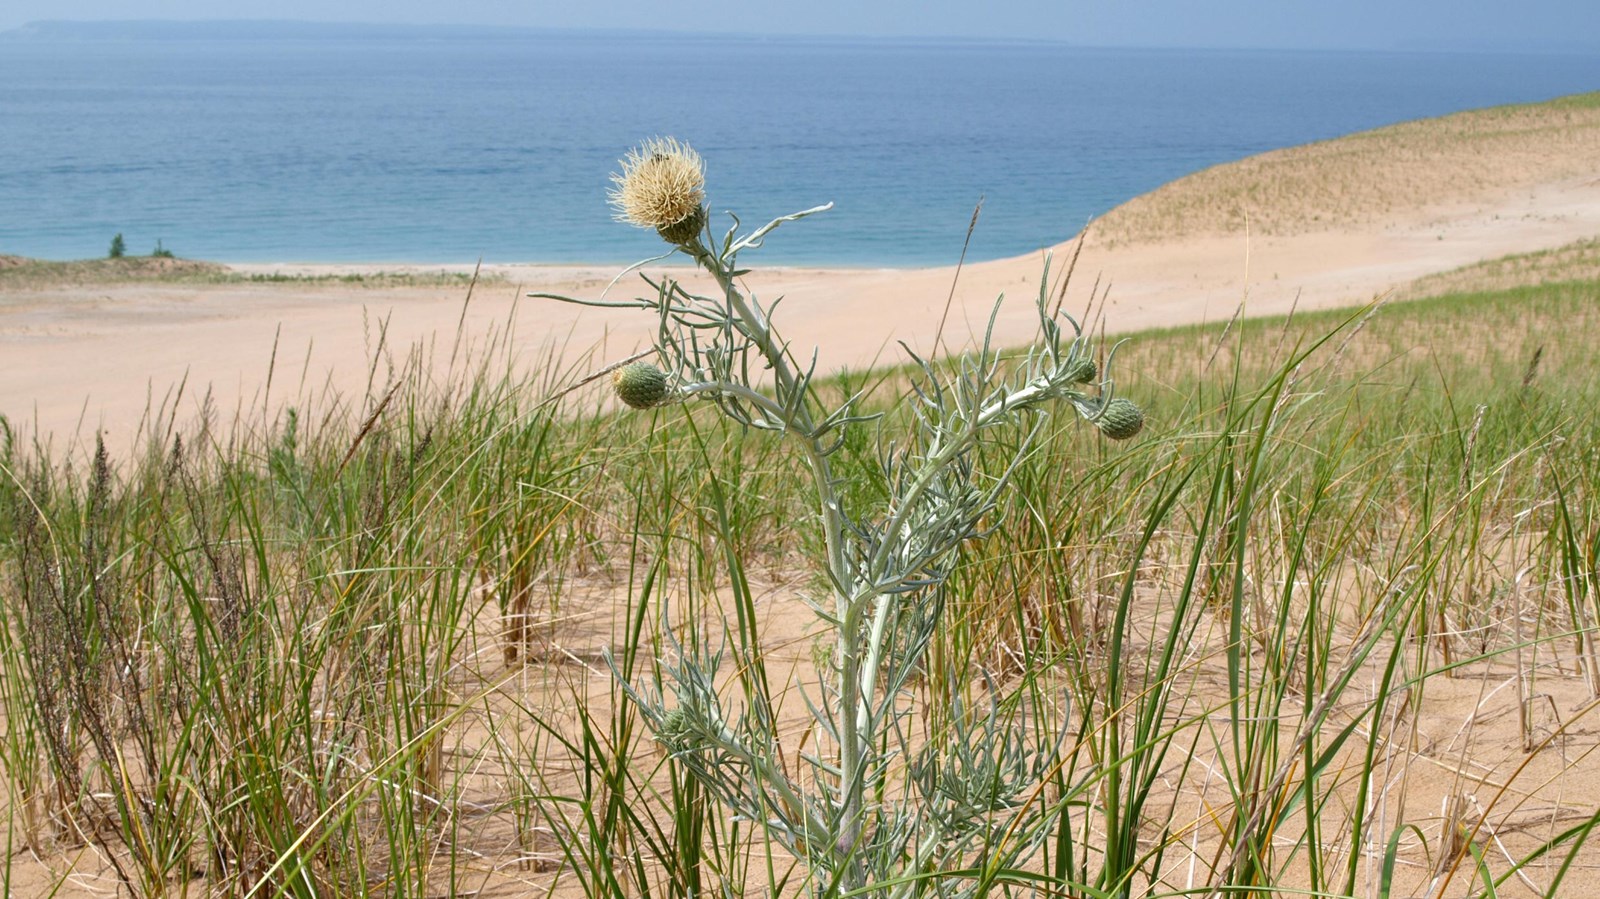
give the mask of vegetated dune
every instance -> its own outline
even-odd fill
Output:
[[[133,282],[200,282],[225,278],[229,270],[226,266],[216,263],[161,256],[135,256],[69,261],[49,261],[11,255],[0,255],[0,291],[42,287],[59,287],[71,285],[118,284]]]
[[[300,273],[277,266],[235,266],[176,257],[138,256],[62,261],[44,260],[12,255],[0,255],[0,293],[51,288],[124,285],[132,283],[180,286],[215,286],[239,284],[321,284],[354,287],[424,287],[441,286],[464,287],[473,281],[473,273],[453,266],[443,269],[424,266],[338,266]],[[483,283],[498,280],[494,274],[480,273],[476,281]]]
[[[1552,249],[1504,256],[1421,278],[1396,290],[1395,297],[1405,299],[1430,297],[1463,292],[1487,292],[1552,283],[1573,282],[1600,282],[1600,238],[1582,240]]]
[[[1600,180],[1600,91],[1540,103],[1494,107],[1398,124],[1334,139],[1270,152],[1213,167],[1175,181],[1117,207],[1096,223],[1097,237],[1110,245],[1236,233],[1247,224],[1254,235],[1278,236],[1356,227],[1382,228],[1425,208],[1455,204],[1475,205],[1534,186],[1571,179]]]
[[[1592,475],[1597,386],[1585,365],[1600,308],[1569,285],[1548,285],[1534,310],[1497,297],[1395,305],[1294,365],[1284,359],[1336,327],[1344,312],[1147,335],[1118,356],[1131,395],[1148,404],[1154,437],[1110,447],[1064,414],[1050,419],[1051,438],[1024,458],[987,539],[972,543],[948,611],[946,671],[977,696],[1050,696],[1037,741],[1065,752],[1063,815],[1083,869],[1104,864],[1107,827],[1136,789],[1149,798],[1122,828],[1144,845],[1134,877],[1154,895],[1197,895],[1252,806],[1288,810],[1264,819],[1271,881],[1280,891],[1376,897],[1392,866],[1395,896],[1468,895],[1474,878],[1502,877],[1497,896],[1595,896],[1600,849],[1585,842],[1599,799],[1593,715],[1600,692],[1589,602],[1571,602],[1599,506]],[[607,664],[633,624],[687,632],[734,605],[721,553],[743,560],[761,652],[725,656],[718,683],[773,681],[777,740],[792,759],[819,746],[799,691],[830,646],[805,598],[817,587],[795,549],[810,503],[778,435],[718,429],[715,417],[644,413],[567,419],[489,368],[486,391],[407,385],[386,414],[352,403],[330,421],[305,418],[145,455],[108,512],[82,513],[79,471],[63,465],[41,497],[80,582],[150,618],[114,651],[183,676],[104,679],[131,694],[157,682],[183,701],[127,706],[142,716],[201,708],[207,734],[149,762],[129,750],[125,790],[146,789],[139,764],[159,766],[205,802],[174,803],[159,845],[177,847],[169,893],[237,895],[278,858],[304,859],[320,895],[356,895],[410,880],[417,895],[577,897],[612,856],[634,858],[651,884],[692,865],[677,844],[636,835],[679,826],[657,743],[641,721],[613,727],[621,698]],[[26,771],[12,797],[43,797],[11,818],[18,846],[9,870],[12,894],[92,898],[118,891],[110,858],[128,859],[106,791],[95,793],[104,830],[74,837],[83,808],[65,802]],[[752,864],[707,865],[707,878],[750,876],[727,895],[766,896],[758,846],[707,827],[696,840]],[[109,522],[140,539],[110,563],[80,553]],[[210,627],[243,635],[201,663],[187,641]],[[600,832],[590,809],[621,796],[629,805],[621,826]],[[666,640],[640,645],[638,683],[671,657]],[[876,465],[870,440],[840,454],[841,473]],[[37,552],[12,566],[45,579],[60,562]],[[695,820],[726,822],[724,809],[693,799]],[[166,730],[129,728],[148,744],[170,747]],[[1111,794],[1115,770],[1147,770]],[[278,848],[303,833],[317,853]],[[1128,734],[1144,720],[1155,723],[1148,741]],[[629,561],[662,560],[646,577]],[[37,695],[14,687],[13,709]]]

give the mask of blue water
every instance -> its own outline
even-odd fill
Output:
[[[747,223],[832,200],[836,211],[777,231],[760,258],[770,263],[914,265],[955,261],[976,200],[986,198],[969,259],[1024,253],[1067,238],[1092,216],[1184,173],[1254,153],[1422,116],[1600,89],[1600,59],[1593,56],[1107,50],[1041,44],[712,38],[520,33],[505,35],[304,39],[67,41],[51,38],[0,41],[0,252],[59,259],[98,256],[119,231],[136,254],[160,241],[183,256],[233,261],[633,261],[657,250],[655,237],[612,221],[604,193],[618,157],[642,136],[673,135],[691,142],[707,160],[712,210],[736,210]]]

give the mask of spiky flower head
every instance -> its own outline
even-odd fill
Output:
[[[650,408],[662,404],[668,399],[670,393],[667,374],[649,362],[637,361],[620,367],[612,372],[612,382],[616,395],[628,406],[638,409]]]
[[[682,244],[697,235],[704,222],[704,163],[700,156],[688,145],[669,137],[651,139],[630,151],[621,162],[622,173],[612,175],[613,187],[608,194],[619,221],[654,229],[670,242]]]
[[[1141,409],[1130,400],[1118,397],[1113,399],[1105,405],[1095,423],[1106,437],[1115,440],[1124,440],[1134,437],[1142,430],[1144,423],[1144,415]]]

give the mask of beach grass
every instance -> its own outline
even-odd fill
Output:
[[[1600,237],[1539,251],[1507,255],[1418,279],[1397,289],[1395,295],[1402,298],[1423,298],[1459,292],[1483,292],[1508,290],[1512,288],[1559,283],[1591,284],[1600,281]]]
[[[113,458],[93,441],[49,451],[0,428],[0,672],[8,849],[1,875],[8,895],[119,889],[136,896],[799,895],[810,885],[753,821],[727,816],[652,736],[617,680],[660,686],[676,645],[729,628],[755,628],[762,651],[718,672],[728,683],[760,674],[779,713],[778,741],[791,758],[816,747],[794,681],[827,659],[807,597],[804,475],[778,444],[704,409],[620,410],[578,376],[608,360],[525,367],[504,339],[440,366],[417,358],[358,397],[280,386],[285,403],[226,422],[147,417],[140,452]],[[997,895],[1581,896],[1600,857],[1587,840],[1600,818],[1600,761],[1591,750],[1600,667],[1594,640],[1600,608],[1600,383],[1592,376],[1597,282],[1582,263],[1561,283],[1521,283],[1365,308],[1139,333],[1118,351],[1119,391],[1147,405],[1150,425],[1132,444],[1108,444],[1071,416],[1055,416],[950,580],[949,616],[910,695],[924,703],[912,742],[946,733],[966,696],[1012,717],[1029,708],[1026,737],[1059,753],[1046,785],[1026,798],[1036,849],[1015,867],[918,872],[919,882],[963,884]],[[881,496],[876,457],[912,423],[900,391],[914,369],[840,375],[824,387],[885,415],[882,441],[854,440],[837,455],[843,489]]]
[[[1215,166],[1176,180],[1116,208],[1097,221],[1092,232],[1109,245],[1244,233],[1266,236],[1287,235],[1382,225],[1399,210],[1442,208],[1512,195],[1533,185],[1593,179],[1600,153],[1600,93],[1587,93],[1536,103],[1492,107],[1408,122],[1262,154]]]

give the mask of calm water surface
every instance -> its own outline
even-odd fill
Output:
[[[1417,117],[1600,88],[1600,60],[1586,56],[1098,50],[1036,44],[516,34],[504,37],[65,41],[56,39],[0,40],[0,252],[73,259],[103,254],[113,232],[125,233],[131,252],[144,253],[159,239],[181,255],[233,261],[630,261],[655,252],[655,238],[611,221],[604,194],[616,158],[642,136],[674,135],[692,142],[708,161],[712,208],[737,210],[747,222],[834,200],[836,212],[779,230],[762,256],[767,262],[906,265],[954,262],[974,203],[986,198],[972,257],[1011,256],[1068,238],[1091,216],[1185,173],[1257,152]]]

